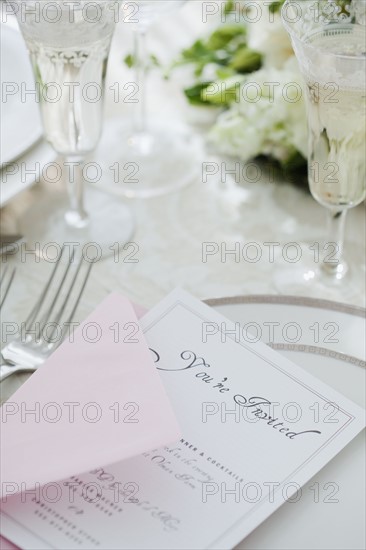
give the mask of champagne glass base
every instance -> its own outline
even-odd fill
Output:
[[[84,258],[90,261],[102,260],[115,254],[118,248],[129,242],[134,232],[135,224],[132,213],[122,201],[114,201],[106,194],[89,187],[85,191],[85,202],[86,210],[90,215],[88,223],[80,227],[68,225],[65,218],[68,213],[69,204],[66,192],[57,191],[41,190],[39,200],[23,215],[18,228],[25,237],[27,250],[33,251],[36,255],[46,260],[54,257],[58,249],[65,245],[75,250],[76,255],[83,254]]]
[[[280,294],[289,295],[299,295],[332,300],[341,302],[350,301],[365,292],[365,280],[361,270],[352,269],[349,265],[345,263],[335,267],[333,273],[328,270],[323,268],[321,260],[316,262],[316,253],[310,250],[311,244],[299,243],[301,250],[301,258],[295,263],[291,257],[291,260],[286,260],[282,257],[276,261],[276,267],[273,274],[273,282],[276,289]]]
[[[202,162],[204,156],[201,138],[192,135],[192,131],[178,124],[173,123],[165,126],[160,123],[150,124],[147,132],[136,132],[131,126],[124,126],[124,120],[115,119],[106,121],[105,128],[101,141],[94,155],[95,161],[102,165],[103,175],[103,188],[114,194],[130,198],[147,198],[159,196],[180,189],[201,178]]]

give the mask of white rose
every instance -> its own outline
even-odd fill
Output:
[[[305,158],[307,154],[307,132],[306,113],[302,80],[295,62],[291,59],[285,65],[283,70],[264,68],[249,75],[246,80],[246,84],[254,84],[259,92],[257,101],[249,94],[245,84],[242,86],[239,101],[231,106],[229,110],[219,116],[210,134],[209,138],[222,153],[238,157],[245,162],[252,158],[261,154],[272,156],[280,161],[286,161],[294,152],[299,151]]]
[[[220,115],[217,122],[213,127],[209,136],[210,141],[215,144],[220,152],[226,155],[237,157],[246,161],[260,154],[262,147],[263,136],[253,124],[246,124],[242,117],[237,109],[232,108]]]

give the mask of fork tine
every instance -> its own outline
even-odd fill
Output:
[[[61,259],[65,249],[64,245],[61,250],[60,255],[56,262],[48,280],[40,296],[25,322],[25,332],[28,333],[31,327],[39,313],[43,305],[48,294],[48,292],[55,277],[57,271],[61,263]]]
[[[0,311],[2,307],[8,294],[14,278],[16,270],[15,266],[11,272],[10,277],[6,285],[5,290],[2,295],[0,305]],[[4,281],[9,269],[9,266],[7,265],[3,274],[0,278],[0,287],[1,287]]]
[[[66,331],[68,326],[71,322],[74,317],[87,284],[93,265],[90,261],[78,294],[71,312],[64,323],[64,326],[62,330],[62,335],[59,344],[63,341],[66,335]],[[82,260],[78,267],[77,272],[74,277],[72,284],[72,288],[73,287],[80,269],[83,262]]]
[[[70,299],[72,292],[77,280],[82,266],[84,262],[83,256],[81,257],[78,264],[75,272],[65,297],[62,304],[59,309],[54,321],[55,325],[52,330],[50,335],[48,338],[50,342],[56,329],[56,326],[60,321],[68,303]],[[73,312],[72,315],[73,317]]]
[[[50,318],[58,299],[66,280],[70,269],[74,259],[74,249],[70,258],[62,277],[60,282],[57,288],[50,306],[47,311],[42,318],[42,322],[40,322],[37,333],[36,340],[38,340]]]
[[[73,318],[75,314],[80,301],[83,294],[90,275],[91,270],[93,266],[93,262],[90,262],[82,285],[81,287],[73,308],[65,324],[69,324]]]

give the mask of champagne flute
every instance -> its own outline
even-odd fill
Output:
[[[135,81],[140,92],[140,100],[138,103],[138,109],[133,132],[135,134],[136,144],[141,153],[149,147],[148,141],[152,142],[153,135],[148,131],[146,82],[147,70],[147,60],[149,56],[146,42],[147,40],[147,33],[152,24],[165,14],[178,9],[185,3],[185,0],[136,0],[135,3],[137,11],[135,15],[136,19],[136,23],[134,29],[134,47],[133,58],[135,66]]]
[[[136,0],[132,2],[126,1],[124,5],[129,11],[130,18],[124,24],[132,28],[134,35],[134,51],[132,56],[135,70],[135,81],[139,96],[136,107],[136,115],[130,124],[126,124],[126,119],[109,121],[108,131],[98,151],[99,156],[104,159],[106,166],[117,159],[120,167],[135,165],[137,177],[131,181],[127,178],[116,185],[114,181],[108,186],[111,191],[124,196],[145,198],[157,196],[183,187],[199,176],[201,166],[199,157],[200,145],[198,138],[192,137],[192,132],[181,123],[170,119],[164,124],[161,119],[152,121],[147,112],[147,69],[149,56],[146,44],[147,34],[152,25],[170,13],[180,8],[187,0]],[[136,8],[131,15],[131,3]]]
[[[108,0],[83,1],[74,3],[57,0],[53,2],[42,0],[8,0],[15,13],[29,52],[36,81],[45,137],[61,158],[59,168],[67,185],[69,205],[63,216],[59,205],[64,201],[59,193],[48,194],[29,211],[23,220],[23,230],[29,242],[37,243],[52,240],[60,242],[94,243],[103,253],[112,254],[110,247],[117,242],[123,244],[131,236],[133,225],[130,211],[122,204],[117,204],[105,194],[90,190],[87,195],[92,213],[90,218],[84,205],[85,157],[95,149],[102,132],[104,88],[109,52],[116,22],[116,2]],[[95,162],[94,169],[103,177],[100,169]]]
[[[309,137],[309,183],[311,192],[316,201],[327,209],[328,221],[328,236],[323,248],[324,255],[319,264],[300,262],[295,269],[284,269],[276,274],[276,284],[287,292],[300,292],[307,289],[323,296],[334,292],[345,297],[357,292],[357,286],[364,285],[355,266],[351,269],[344,256],[344,234],[347,211],[364,201],[366,194],[366,164],[365,157],[366,135],[366,30],[364,14],[360,9],[361,1],[353,0],[345,10],[339,3],[308,0],[286,0],[282,10],[283,23],[290,35],[295,53],[305,82]]]

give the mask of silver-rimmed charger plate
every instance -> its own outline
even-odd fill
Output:
[[[254,339],[259,337],[282,354],[360,405],[365,407],[366,372],[365,365],[365,309],[326,300],[286,296],[251,295],[238,297],[206,300],[207,303],[226,317],[246,328]],[[245,550],[299,549],[365,549],[365,475],[366,467],[364,431],[308,483],[303,487],[298,502],[286,503],[246,538],[238,547]],[[332,412],[314,410],[314,414],[327,414]],[[240,539],[240,525],[237,533]]]

